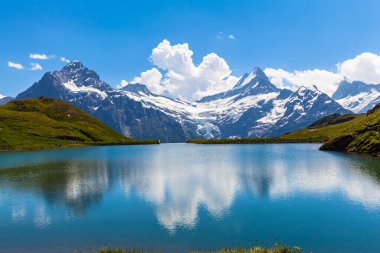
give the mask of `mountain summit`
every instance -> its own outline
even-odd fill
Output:
[[[250,82],[254,79],[261,80],[265,80],[269,81],[269,80],[265,74],[259,67],[255,67],[250,73],[245,73],[237,83],[235,86],[236,87],[243,85],[244,85]]]
[[[376,104],[380,103],[380,84],[368,84],[359,81],[349,82],[346,80],[340,83],[336,91],[331,98],[335,99],[339,103],[345,108],[351,110],[356,113],[364,113],[373,108]]]
[[[209,102],[215,100],[221,99],[225,99],[229,97],[233,97],[237,95],[244,96],[264,94],[273,92],[277,92],[280,90],[276,86],[271,83],[268,78],[265,74],[260,68],[256,67],[253,71],[249,73],[245,73],[231,90],[202,98],[198,102],[202,103]]]
[[[225,92],[205,97],[196,102],[190,103],[154,94],[143,84],[130,84],[121,89],[115,89],[101,80],[96,72],[87,68],[78,61],[73,61],[63,67],[61,71],[48,72],[28,89],[17,96],[18,99],[25,98],[36,98],[44,96],[60,99],[73,104],[94,116],[119,132],[136,139],[159,139],[163,142],[181,142],[191,138],[232,138],[263,137],[276,136],[306,127],[321,118],[335,113],[344,114],[350,112],[342,107],[327,95],[315,88],[302,87],[295,92],[285,89],[280,89],[274,85],[260,68],[255,68],[250,72],[243,75],[233,88]]]

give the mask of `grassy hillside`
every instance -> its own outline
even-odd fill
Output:
[[[309,127],[301,130],[286,134],[279,138],[286,140],[313,140],[323,143],[333,139],[344,134],[348,131],[351,132],[355,131],[356,127],[364,124],[369,120],[365,114],[358,115],[352,116],[352,120],[341,123],[334,123],[340,120],[333,120],[327,123],[321,123],[321,125],[318,124],[318,121],[313,124]],[[339,117],[346,117],[344,115]]]
[[[299,140],[318,139],[324,143],[321,147],[322,150],[344,151],[370,153],[380,153],[380,108],[376,109],[366,114],[358,115],[353,119],[346,122],[324,126],[317,128],[309,128],[298,131],[282,136],[281,139],[288,140]]]
[[[380,154],[380,106],[378,109],[368,113],[355,120],[351,121],[351,124],[347,125],[343,125],[339,135],[329,139],[326,143],[321,146],[321,150],[342,151],[354,152],[369,153],[375,153]]]
[[[157,143],[157,141],[135,141],[116,132],[98,120],[75,107],[63,101],[46,98],[30,99],[12,101],[7,104],[0,107],[0,150],[25,150],[75,146],[96,145],[113,145],[144,144]]]
[[[349,114],[343,115],[337,114],[333,114],[329,116],[327,116],[325,117],[319,120],[318,120],[308,127],[308,128],[312,129],[313,128],[319,128],[325,126],[334,125],[350,121],[358,117],[360,117],[360,114]]]

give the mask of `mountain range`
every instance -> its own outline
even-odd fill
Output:
[[[42,78],[25,91],[19,94],[15,99],[34,98],[44,96],[67,101],[92,115],[108,125],[115,130],[127,136],[138,139],[159,139],[163,142],[181,142],[191,138],[247,138],[279,136],[288,132],[304,128],[321,118],[335,113],[340,114],[352,113],[326,94],[318,90],[315,86],[311,88],[301,87],[295,91],[280,89],[270,82],[268,78],[260,68],[255,68],[249,73],[244,74],[232,89],[221,93],[206,97],[194,102],[188,102],[159,95],[152,93],[144,84],[129,84],[121,89],[116,89],[101,80],[96,72],[87,68],[78,61],[73,61],[63,67],[61,71],[48,72],[44,74]]]
[[[332,96],[333,99],[335,100],[345,108],[350,110],[356,113],[365,113],[369,110],[373,108],[376,104],[380,103],[380,84],[374,85],[376,84],[367,84],[363,82],[357,81],[352,82],[344,81],[339,84],[338,88]]]

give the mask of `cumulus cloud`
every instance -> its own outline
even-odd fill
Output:
[[[338,72],[345,77],[348,81],[362,81],[366,83],[375,84],[380,83],[380,56],[372,53],[366,52],[359,55],[352,59],[347,60],[337,65]]]
[[[229,39],[234,40],[235,40],[235,36],[231,34],[229,34],[228,37]]]
[[[30,53],[29,58],[33,59],[42,60],[47,60],[53,57],[50,56],[50,57],[45,54],[31,54]]]
[[[43,69],[41,65],[37,63],[31,63],[31,68],[29,69],[35,71],[38,70],[42,70]]]
[[[69,60],[65,57],[61,57],[59,58],[61,62],[69,63],[71,61]]]
[[[265,72],[273,83],[280,87],[296,88],[303,85],[308,87],[315,85],[322,91],[330,95],[336,90],[339,83],[344,80],[353,81],[360,81],[371,84],[380,84],[380,56],[373,53],[365,52],[351,59],[346,60],[337,64],[335,69],[331,71],[318,69],[289,72],[285,70],[281,69],[266,68]]]
[[[186,43],[174,45],[171,45],[168,40],[163,40],[157,47],[153,49],[151,56],[152,63],[158,68],[166,72],[161,83],[163,90],[173,97],[178,97],[187,100],[193,100],[198,99],[205,95],[209,95],[230,89],[233,85],[232,81],[237,79],[231,75],[231,71],[226,61],[215,53],[211,53],[203,57],[202,61],[199,65],[195,65],[192,58],[193,56],[193,51],[189,49],[189,45]]]
[[[317,69],[300,71],[289,72],[282,69],[265,68],[264,72],[269,78],[271,82],[281,88],[286,88],[295,89],[300,86],[311,87],[315,84],[318,88],[318,89],[330,95],[337,89],[337,85],[344,79],[339,73],[335,73],[324,70]]]
[[[22,64],[13,62],[12,61],[8,61],[8,67],[20,70],[24,69],[24,66]]]
[[[159,94],[163,94],[165,90],[163,86],[161,84],[162,75],[160,71],[156,68],[152,68],[152,69],[142,72],[140,76],[139,77],[135,77],[131,82],[132,83],[138,83],[146,85],[148,89],[154,93]]]
[[[128,85],[129,83],[129,82],[125,80],[121,80],[119,85],[117,85],[117,88],[120,89]]]
[[[193,59],[193,52],[187,43],[173,45],[167,40],[163,40],[157,47],[153,49],[150,59],[155,67],[145,71],[131,81],[122,80],[118,88],[124,87],[130,83],[138,83],[145,84],[153,93],[166,95],[174,98],[178,98],[189,101],[195,100],[205,96],[225,91],[233,87],[239,78],[231,75],[231,71],[226,61],[214,53],[206,54],[199,65],[194,64]]]
[[[225,91],[232,88],[240,78],[231,75],[231,71],[229,66],[226,61],[215,53],[210,53],[204,56],[202,60],[198,65],[193,62],[193,52],[187,43],[173,45],[167,40],[163,40],[157,47],[153,49],[150,59],[155,67],[141,73],[141,75],[128,82],[124,79],[118,87],[122,87],[130,83],[141,83],[146,85],[153,92],[157,94],[164,94],[176,98],[193,101],[203,97]],[[304,70],[289,71],[279,68],[266,68],[264,71],[269,78],[271,82],[281,88],[288,88],[294,90],[302,86],[308,87],[317,86],[319,90],[331,96],[337,88],[339,83],[344,80],[353,81],[362,81],[366,83],[380,83],[380,56],[372,53],[365,52],[353,58],[338,63],[333,70],[314,69]],[[222,31],[217,36],[223,36]]]

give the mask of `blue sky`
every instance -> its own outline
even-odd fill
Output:
[[[380,1],[338,0],[331,1],[319,0],[312,1],[296,0],[225,1],[221,0],[197,1],[110,1],[50,1],[46,0],[30,1],[5,0],[0,3],[0,93],[14,96],[39,80],[44,72],[59,69],[64,65],[57,58],[63,56],[71,60],[78,59],[90,68],[96,70],[104,81],[115,86],[122,80],[131,80],[145,70],[154,67],[149,58],[154,48],[166,38],[172,45],[186,43],[194,53],[193,60],[196,65],[202,61],[202,57],[210,53],[215,53],[226,61],[233,75],[237,77],[257,66],[264,68],[284,69],[291,72],[296,70],[321,69],[332,71],[337,63],[350,59],[364,52],[380,54]],[[55,55],[56,59],[43,61],[28,58],[31,53]],[[6,66],[9,61],[25,65],[25,70],[19,70]],[[29,69],[31,61],[40,64],[44,70],[33,71]],[[234,39],[230,39],[227,35],[233,35]]]

